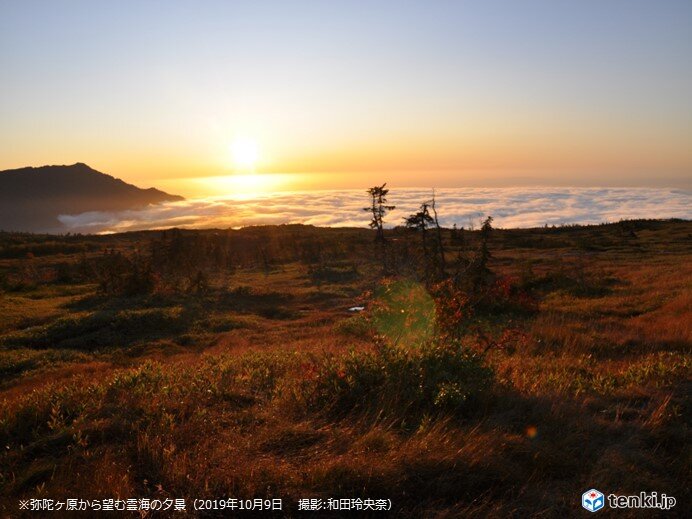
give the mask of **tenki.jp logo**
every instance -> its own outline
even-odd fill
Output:
[[[647,509],[651,508],[654,509],[669,510],[676,506],[677,501],[676,498],[657,491],[651,492],[643,492],[633,495],[625,495],[607,494],[608,507],[614,509],[623,508]],[[591,512],[595,512],[605,507],[606,496],[596,489],[592,489],[582,494],[582,507]]]
[[[599,491],[595,489],[591,489],[582,495],[582,507],[591,512],[595,512],[599,510],[604,507],[604,495]]]

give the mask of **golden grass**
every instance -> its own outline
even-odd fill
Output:
[[[494,270],[517,276],[528,259],[535,265],[530,277],[540,306],[537,314],[492,316],[482,323],[491,338],[513,329],[508,340],[489,350],[484,363],[495,372],[492,387],[473,407],[460,412],[425,404],[415,412],[402,403],[369,395],[345,413],[328,413],[329,401],[311,401],[315,372],[330,374],[338,384],[343,356],[352,351],[360,363],[375,350],[368,329],[372,321],[345,311],[361,294],[377,286],[374,273],[350,282],[314,285],[302,264],[292,262],[269,273],[240,269],[226,279],[221,292],[201,297],[200,310],[191,311],[191,302],[179,296],[118,300],[114,304],[176,309],[181,331],[115,348],[66,353],[49,366],[51,349],[30,349],[5,345],[0,352],[12,378],[0,388],[0,512],[14,515],[18,497],[250,497],[283,497],[295,514],[295,500],[308,497],[390,497],[399,517],[551,517],[578,514],[580,493],[593,486],[605,492],[630,494],[655,490],[685,500],[690,473],[685,444],[689,425],[688,400],[690,368],[692,252],[685,243],[692,226],[685,222],[641,231],[638,246],[626,244],[583,256],[577,265],[564,246],[533,248],[507,245],[531,237],[528,231],[504,231],[497,236]],[[45,325],[80,311],[69,305],[82,300],[42,287],[39,298],[26,294],[4,298],[2,304],[13,317],[25,312]],[[226,293],[241,285],[252,286],[253,295],[228,299]],[[285,314],[268,306],[275,294],[291,295],[280,304]],[[18,319],[4,320],[3,337],[16,333]],[[594,242],[610,229],[594,229]]]

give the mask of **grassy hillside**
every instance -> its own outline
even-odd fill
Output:
[[[19,516],[19,498],[188,498],[247,498],[283,498],[285,515],[296,515],[299,498],[388,498],[399,517],[547,517],[581,515],[580,497],[589,488],[619,494],[659,491],[678,498],[678,506],[666,515],[684,514],[690,477],[689,436],[690,347],[692,336],[692,223],[683,221],[634,221],[598,226],[492,231],[486,244],[491,255],[482,270],[478,265],[482,247],[480,232],[443,230],[445,271],[431,276],[416,232],[399,229],[388,231],[384,253],[368,230],[289,226],[249,228],[235,231],[157,231],[98,236],[58,236],[0,233],[0,515]]]

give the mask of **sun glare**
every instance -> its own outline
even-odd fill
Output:
[[[259,196],[279,190],[285,190],[296,184],[301,175],[293,174],[281,174],[267,173],[265,174],[236,174],[220,176],[200,177],[188,180],[191,192],[198,196],[227,199],[231,198],[244,199]]]
[[[231,151],[234,165],[236,169],[244,171],[254,170],[259,156],[259,148],[257,143],[255,140],[247,138],[239,138],[234,140],[231,146]]]

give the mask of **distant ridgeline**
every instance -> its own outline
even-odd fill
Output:
[[[154,188],[142,189],[106,174],[97,171],[82,163],[71,165],[62,165],[24,168],[0,171],[0,230],[11,231],[46,232],[62,232],[66,230],[58,219],[58,215],[77,214],[90,211],[117,211],[141,207],[151,204],[167,201],[183,200],[183,197],[169,194]]]

